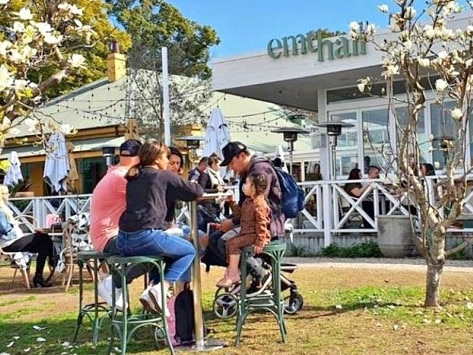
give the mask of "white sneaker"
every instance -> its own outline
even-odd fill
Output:
[[[161,308],[162,302],[162,298],[163,296],[161,292],[161,286],[162,285],[158,284],[149,289],[148,293],[147,293],[154,304],[154,308],[160,311],[157,313],[161,313],[162,309]],[[170,313],[167,307],[168,306],[165,306],[164,313],[166,317],[170,317]]]
[[[113,281],[111,275],[109,275],[100,282],[98,286],[98,294],[111,308],[112,304],[112,297]],[[123,305],[122,290],[118,288],[115,288],[115,294],[116,308],[121,311],[123,311]],[[127,309],[127,305],[126,306]]]
[[[141,295],[139,300],[143,307],[146,311],[152,313],[157,314],[161,313],[160,308],[156,308],[154,303],[150,296],[149,291],[151,287],[148,287]]]

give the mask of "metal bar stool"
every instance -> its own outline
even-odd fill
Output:
[[[113,351],[113,346],[115,335],[118,335],[121,341],[121,354],[126,354],[127,345],[136,330],[148,326],[154,328],[153,337],[157,349],[157,344],[158,340],[165,340],[171,353],[174,354],[174,349],[169,334],[167,320],[163,312],[160,314],[155,314],[144,311],[133,314],[129,310],[124,312],[119,312],[116,306],[115,292],[112,292],[112,307],[111,318],[112,328],[109,347],[109,354]],[[121,279],[123,298],[123,310],[126,306],[127,301],[129,305],[129,292],[126,277],[129,269],[137,265],[145,263],[154,266],[158,272],[160,280],[164,280],[164,271],[165,265],[164,258],[156,256],[129,256],[125,257],[117,256],[112,256],[106,259],[114,276]],[[166,310],[166,297],[162,297],[161,310]],[[165,295],[163,282],[161,282],[161,294]]]
[[[274,241],[265,246],[262,253],[268,260],[271,266],[271,274],[272,280],[271,287],[267,290],[254,296],[247,297],[247,278],[248,274],[247,267],[247,258],[253,255],[253,246],[243,248],[242,252],[240,265],[241,271],[241,286],[237,319],[237,333],[235,345],[239,345],[242,328],[249,313],[255,311],[267,311],[272,313],[277,320],[283,342],[286,343],[286,336],[287,332],[284,320],[284,301],[281,294],[281,265],[283,256],[286,249],[286,243],[278,241]]]
[[[96,345],[98,341],[99,332],[104,319],[108,318],[110,309],[106,302],[99,302],[98,289],[98,270],[101,263],[110,255],[108,254],[96,251],[83,251],[78,253],[77,258],[77,262],[79,269],[79,311],[76,328],[74,333],[73,342],[76,342],[78,334],[85,316],[92,322],[93,336],[93,344]],[[94,291],[94,298],[92,303],[84,304],[83,298],[84,292],[83,285],[84,287],[83,272],[84,266],[88,267],[90,273],[90,262],[92,262],[92,272]],[[106,317],[102,316],[104,313]]]

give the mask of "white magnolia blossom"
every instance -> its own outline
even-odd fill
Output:
[[[33,14],[32,14],[30,9],[28,8],[22,8],[17,14],[20,20],[26,21],[34,19],[33,18]]]
[[[44,42],[48,44],[49,45],[56,45],[60,43],[62,41],[63,37],[64,36],[55,36],[49,33],[44,36]]]
[[[30,118],[26,118],[24,121],[25,125],[28,127],[28,131],[31,132],[36,132],[40,126],[40,121],[37,119]]]
[[[0,0],[0,5],[4,5],[8,4],[10,0]]]
[[[43,36],[45,36],[53,31],[53,29],[49,23],[41,22],[37,22],[31,21],[31,24],[38,29],[39,33]]]
[[[451,111],[451,115],[453,119],[458,120],[462,118],[463,117],[463,113],[461,109],[457,108],[456,108]]]
[[[73,54],[68,61],[70,65],[74,68],[82,67],[83,66],[85,62],[85,58],[82,55],[78,54]]]
[[[419,58],[418,61],[419,65],[424,68],[428,68],[430,65],[430,60],[427,58]]]
[[[404,18],[408,20],[412,19],[414,18],[416,14],[416,10],[411,6],[410,6],[408,7],[407,7],[405,12],[404,13]]]
[[[436,90],[441,93],[445,91],[448,87],[449,86],[447,82],[445,80],[441,79],[437,79],[435,83]]]
[[[63,134],[68,135],[73,133],[75,129],[74,128],[72,125],[68,124],[61,124],[60,126],[60,130]]]
[[[378,8],[381,12],[386,13],[388,13],[389,9],[387,5],[383,4],[384,5],[379,5]]]

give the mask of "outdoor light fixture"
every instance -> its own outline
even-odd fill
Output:
[[[292,176],[292,165],[293,157],[294,143],[298,138],[298,134],[307,134],[311,132],[309,131],[301,128],[295,127],[282,127],[272,130],[271,131],[271,132],[276,133],[282,133],[284,141],[287,142],[288,146],[289,156],[290,160],[289,169]]]
[[[337,120],[335,121],[330,121],[320,122],[314,125],[317,127],[326,128],[326,133],[329,137],[329,141],[331,146],[331,168],[330,170],[332,175],[330,179],[336,179],[336,155],[337,137],[341,135],[342,131],[342,128],[354,127],[356,125]]]
[[[192,156],[196,156],[197,154],[196,150],[197,151],[200,147],[200,142],[205,140],[206,139],[202,136],[194,136],[190,135],[192,136],[185,136],[174,139],[177,141],[183,141],[190,152],[192,152]],[[189,161],[192,162],[192,158],[189,153]]]
[[[106,161],[106,165],[109,166],[111,166],[113,162],[113,160],[115,153],[115,147],[105,146],[103,147],[102,148],[102,154]]]

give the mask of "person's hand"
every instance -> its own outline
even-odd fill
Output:
[[[226,232],[230,230],[234,227],[233,223],[231,219],[226,219],[217,224],[216,229],[223,232]]]
[[[263,247],[255,245],[254,244],[254,248],[253,249],[255,254],[261,254],[263,251]]]
[[[233,202],[235,201],[233,191],[227,191],[230,193],[225,199],[225,201],[231,203],[229,202]]]

